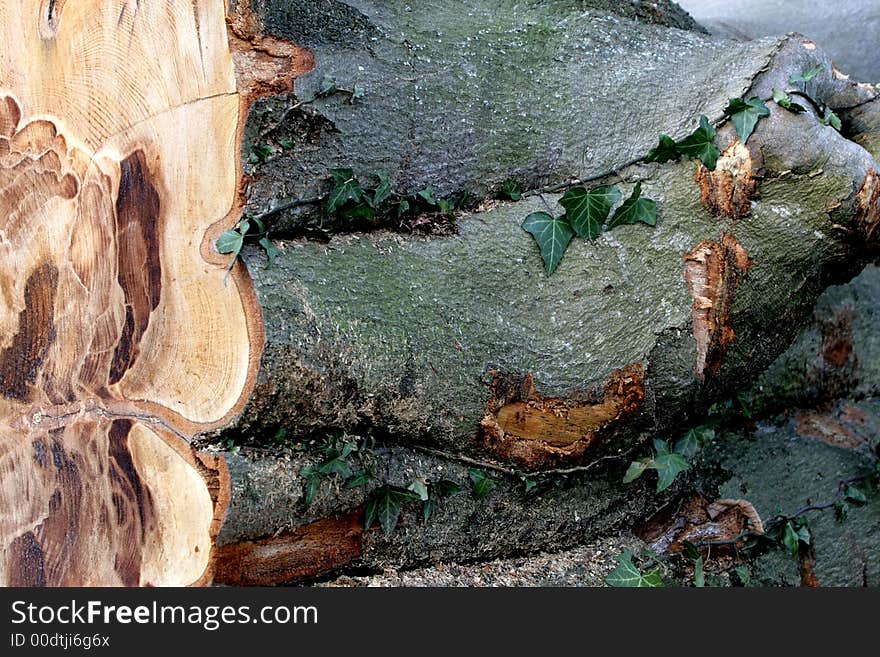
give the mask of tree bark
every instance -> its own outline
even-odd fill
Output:
[[[255,391],[240,421],[224,438],[263,447],[280,426],[294,443],[339,431],[377,437],[384,446],[377,454],[384,481],[404,486],[415,476],[449,476],[465,485],[472,460],[510,471],[488,502],[458,497],[451,510],[423,526],[405,514],[402,532],[387,539],[353,522],[370,491],[322,491],[313,505],[305,506],[298,470],[313,460],[296,452],[278,458],[260,449],[233,459],[234,503],[219,542],[228,580],[243,583],[298,580],[348,566],[415,565],[437,560],[466,560],[563,547],[643,518],[689,486],[685,477],[663,497],[646,485],[622,486],[623,471],[649,437],[674,438],[682,428],[700,421],[709,405],[747,386],[784,350],[810,315],[814,302],[829,283],[846,280],[861,268],[875,244],[877,163],[861,145],[876,137],[874,124],[854,119],[875,93],[835,73],[823,52],[798,36],[746,44],[708,40],[701,34],[617,19],[607,24],[590,12],[574,11],[553,30],[556,38],[578,50],[585,38],[608,43],[602,68],[583,58],[556,69],[551,57],[535,71],[579,80],[551,103],[533,103],[522,123],[515,113],[482,113],[469,103],[469,78],[447,77],[447,61],[429,56],[447,91],[424,90],[425,98],[440,98],[447,114],[389,107],[368,94],[362,105],[317,101],[308,107],[337,126],[296,156],[302,196],[319,190],[327,163],[368,171],[383,166],[409,190],[428,184],[449,193],[463,188],[479,196],[518,171],[532,188],[577,177],[623,185],[625,195],[638,180],[647,196],[658,200],[658,226],[629,226],[590,242],[574,241],[556,273],[547,278],[534,243],[519,224],[533,210],[556,210],[557,194],[532,195],[517,203],[494,203],[460,218],[455,236],[429,238],[382,231],[334,236],[326,243],[302,239],[282,241],[277,265],[269,270],[254,249],[245,254],[264,313],[268,341]],[[818,62],[826,66],[808,90],[816,101],[839,109],[845,120],[843,135],[820,123],[813,108],[798,116],[767,102],[771,110],[744,148],[720,113],[730,97],[766,97]],[[692,130],[701,112],[720,125],[716,143],[725,152],[714,174],[692,162],[651,165],[629,163],[655,144],[658,132],[680,137]],[[457,142],[443,128],[462,120],[480,127],[474,142],[507,146],[510,130],[530,125],[542,135],[533,145],[481,166],[449,149]],[[297,91],[307,99],[318,75],[357,67],[332,63],[352,54],[326,35],[316,42],[316,71]],[[259,169],[264,180],[251,184],[251,207],[268,208],[285,155]],[[519,473],[572,472],[537,500],[523,495]],[[496,92],[507,87],[492,73],[508,53],[489,47],[475,60],[478,79]],[[384,138],[413,123],[432,136],[403,158],[406,140]],[[383,13],[362,2],[358,20],[398,26],[394,6]],[[571,154],[588,145],[595,157],[541,160],[542,144],[566,143],[557,153]],[[653,53],[662,53],[653,71],[638,63],[646,38]],[[620,106],[622,89],[637,89],[652,101]],[[441,36],[416,30],[422,39],[441,39],[447,30],[441,7],[435,23]],[[381,84],[401,85],[399,73],[389,71]],[[268,118],[256,112],[251,134]],[[336,549],[340,532],[355,539]],[[383,124],[376,114],[406,117]],[[270,29],[284,31],[278,13]],[[569,121],[551,120],[559,110]],[[299,20],[294,8],[285,20]]]

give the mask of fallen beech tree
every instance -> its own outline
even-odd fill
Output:
[[[711,41],[699,34],[613,19],[607,25],[588,12],[574,12],[561,30],[574,30],[580,19],[593,39],[614,41],[601,70],[583,64],[577,89],[522,119],[540,131],[550,124],[546,143],[588,144],[595,158],[559,157],[552,164],[521,150],[522,161],[499,158],[483,169],[444,150],[442,128],[426,156],[398,157],[399,139],[384,145],[370,104],[316,101],[305,109],[315,122],[332,116],[335,129],[290,158],[281,157],[257,169],[250,204],[259,212],[283,196],[273,178],[292,163],[306,174],[289,184],[317,192],[326,173],[307,163],[335,148],[342,155],[330,163],[368,172],[377,162],[358,159],[363,146],[406,181],[479,195],[508,176],[522,174],[535,187],[574,178],[623,186],[625,197],[636,181],[658,205],[657,227],[630,226],[585,243],[576,239],[551,278],[544,273],[536,247],[519,225],[531,211],[553,210],[558,194],[532,195],[517,203],[496,203],[461,218],[454,237],[421,237],[381,231],[333,236],[327,243],[301,239],[282,241],[275,267],[266,270],[256,250],[245,253],[264,313],[268,339],[255,391],[229,439],[264,445],[280,426],[291,441],[319,438],[332,431],[374,435],[387,447],[378,454],[384,481],[403,487],[414,477],[449,476],[466,486],[469,466],[477,462],[519,472],[575,472],[577,480],[534,499],[523,495],[516,476],[507,477],[489,502],[459,501],[455,510],[422,527],[412,515],[399,535],[363,534],[363,507],[370,490],[323,490],[307,505],[299,469],[313,460],[304,455],[235,457],[232,511],[220,539],[220,579],[237,583],[292,581],[347,566],[413,565],[439,559],[469,560],[560,547],[643,517],[662,502],[647,488],[620,485],[628,460],[650,436],[674,437],[682,427],[700,420],[709,404],[747,386],[791,341],[824,287],[857,272],[872,244],[877,212],[876,161],[861,146],[820,122],[816,109],[823,105],[854,112],[875,95],[872,88],[844,79],[815,45],[796,36],[747,44]],[[796,115],[774,104],[744,148],[721,113],[730,97],[766,97],[818,63],[823,67],[808,91],[816,106]],[[690,132],[702,112],[721,126],[716,141],[723,154],[714,173],[697,163],[631,164],[665,132],[679,138]],[[469,108],[467,77],[444,94],[450,115],[484,126],[478,138],[491,140],[495,124]],[[576,106],[591,89],[597,89],[587,120],[594,131],[584,143],[580,112],[565,126],[544,122],[544,111]],[[619,30],[633,29],[663,55],[651,71],[633,63],[646,44],[617,41]],[[621,88],[651,89],[651,103],[614,106]],[[449,126],[452,120],[410,111],[408,124]],[[316,71],[298,88],[300,103],[326,63],[318,49]],[[514,113],[496,117],[499,132],[521,121]],[[590,84],[611,70],[619,78],[617,87]],[[390,11],[376,14],[374,28],[388,28]],[[455,80],[441,60],[436,74]],[[273,118],[258,113],[253,120],[273,126]],[[682,94],[698,88],[701,93],[682,102]],[[541,75],[558,74],[549,61]],[[271,26],[284,33],[279,13]],[[293,230],[285,217],[279,231]]]
[[[392,449],[378,453],[390,484],[443,467],[462,480],[472,460],[510,471],[575,469],[586,474],[531,503],[510,482],[437,533],[453,548],[435,554],[465,559],[569,544],[651,512],[660,502],[646,485],[620,486],[625,455],[698,417],[705,406],[755,377],[786,346],[825,285],[853,273],[878,221],[877,163],[865,149],[820,122],[813,106],[797,116],[773,104],[745,147],[721,114],[730,97],[768,97],[790,77],[822,64],[809,92],[817,107],[855,108],[873,98],[873,90],[839,77],[816,46],[796,37],[734,45],[667,25],[688,26],[678,14],[620,16],[604,3],[536,3],[492,24],[498,3],[472,3],[470,18],[447,2],[412,12],[401,3],[253,3],[236,3],[223,26],[222,3],[44,3],[0,3],[1,24],[26,46],[3,56],[0,86],[6,99],[2,138],[7,336],[3,352],[2,581],[12,583],[188,583],[208,579],[210,546],[226,506],[223,460],[195,454],[187,443],[195,435],[231,425],[228,435],[259,441],[284,426],[292,439],[313,438],[331,430],[373,434]],[[322,188],[329,165],[350,166],[365,175],[384,167],[397,187],[411,191],[430,184],[442,195],[467,192],[479,200],[511,176],[530,189],[570,181],[617,182],[627,193],[637,181],[658,206],[657,227],[625,226],[588,243],[576,240],[550,279],[521,220],[533,210],[552,208],[559,196],[539,194],[460,218],[455,236],[427,238],[383,231],[283,242],[274,269],[252,252],[234,266],[228,280],[214,240],[239,217],[239,168],[234,163],[248,103],[260,94],[285,92],[312,61],[288,41],[313,48],[317,69],[293,96],[255,114],[248,134],[274,139],[275,122],[297,139],[289,153],[252,173],[249,202],[257,212]],[[363,534],[364,488],[303,505],[298,459],[234,461],[232,502],[216,564],[222,582],[289,582],[348,564],[430,561],[430,545]],[[661,132],[681,139],[703,113],[716,123],[722,156],[714,173],[695,163],[638,164]],[[315,94],[327,55],[341,73],[360,69],[375,82],[355,101]],[[150,63],[136,78],[114,74],[134,57]],[[276,212],[279,235],[298,219]],[[82,34],[93,35],[94,48],[74,50]]]

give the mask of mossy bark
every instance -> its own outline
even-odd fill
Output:
[[[407,12],[398,3],[324,3],[334,20],[311,32],[298,3],[260,3],[267,30],[304,39],[316,54],[316,71],[296,90],[300,100],[312,98],[324,73],[335,75],[341,86],[363,85],[368,94],[353,104],[333,95],[295,111],[278,130],[297,141],[297,150],[258,167],[250,204],[257,211],[277,199],[319,193],[329,166],[350,166],[360,173],[386,169],[401,190],[431,185],[442,195],[463,192],[483,196],[511,176],[528,188],[585,176],[620,185],[626,195],[639,180],[645,195],[658,201],[658,227],[626,226],[590,242],[575,239],[556,273],[548,278],[533,240],[519,226],[529,212],[556,208],[557,194],[532,195],[517,203],[495,203],[459,219],[455,235],[428,238],[385,231],[335,235],[327,243],[301,239],[281,240],[276,266],[269,269],[255,248],[243,254],[263,308],[267,342],[256,389],[242,417],[223,437],[261,446],[282,426],[292,444],[336,431],[377,437],[381,479],[404,486],[414,476],[467,479],[467,467],[455,454],[525,470],[596,466],[537,498],[523,496],[518,479],[507,477],[487,501],[464,500],[423,526],[412,510],[389,541],[372,532],[357,536],[355,549],[328,557],[327,568],[494,557],[569,545],[647,516],[663,502],[646,483],[622,487],[624,467],[651,436],[672,437],[680,428],[699,421],[710,404],[748,385],[793,339],[823,289],[858,272],[873,234],[860,194],[877,162],[864,148],[821,123],[812,111],[797,116],[772,105],[745,149],[737,150],[732,126],[721,125],[717,141],[727,158],[714,179],[696,163],[630,164],[652,146],[660,132],[680,137],[693,129],[701,112],[719,123],[729,97],[764,96],[816,63],[826,63],[810,94],[833,107],[859,107],[874,92],[833,76],[827,57],[797,36],[738,45],[566,3],[526,3],[502,26],[482,3],[472,2],[473,19],[447,5]],[[231,460],[236,492],[221,541],[229,545],[282,533],[293,554],[322,545],[320,536],[350,535],[365,491],[323,491],[312,507],[303,505],[299,468],[308,460],[289,456]],[[296,99],[287,98],[252,115],[251,134],[257,134]],[[280,582],[318,574],[293,561],[274,574]],[[510,51],[511,38],[525,39],[534,27],[544,46]],[[581,437],[563,444],[554,436],[560,416]],[[297,219],[285,216],[276,234],[291,230]],[[248,559],[273,545],[249,544]],[[513,61],[537,51],[538,61]]]

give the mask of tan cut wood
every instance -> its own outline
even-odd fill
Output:
[[[195,433],[223,425],[240,411],[252,387],[263,344],[262,318],[247,271],[238,264],[224,282],[227,259],[213,248],[217,235],[239,219],[240,137],[255,83],[236,79],[223,0],[0,0],[0,287],[0,583],[6,585],[183,585],[208,581],[212,546],[228,503],[228,478],[223,460],[198,454],[188,444]],[[261,58],[276,84],[265,89],[289,88],[297,71],[291,51]],[[236,38],[237,47],[252,48],[255,42]]]

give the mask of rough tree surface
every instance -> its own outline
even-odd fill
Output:
[[[239,217],[239,144],[252,90],[237,83],[222,0],[149,2],[6,0],[0,3],[3,48],[0,63],[0,205],[2,227],[0,325],[0,583],[7,585],[184,585],[207,580],[213,542],[228,504],[228,474],[223,458],[194,452],[188,441],[195,433],[224,425],[238,412],[250,392],[263,341],[261,316],[247,272],[239,266],[224,280],[225,261],[211,248],[218,233]],[[288,61],[279,89],[290,89],[298,68]]]
[[[556,273],[548,279],[533,241],[519,226],[527,213],[554,207],[559,195],[530,196],[517,203],[491,203],[459,219],[455,236],[425,237],[382,231],[283,241],[275,268],[267,269],[256,250],[245,254],[264,313],[267,345],[254,393],[240,421],[224,438],[264,446],[280,426],[293,443],[339,431],[379,438],[375,470],[385,482],[405,486],[415,477],[448,477],[468,487],[467,457],[528,471],[591,466],[562,485],[526,497],[519,478],[499,476],[499,487],[485,500],[459,495],[424,524],[410,508],[392,537],[363,530],[363,504],[371,489],[338,490],[326,482],[308,506],[299,469],[316,458],[296,448],[276,454],[258,448],[232,457],[233,501],[220,541],[220,579],[234,584],[295,581],[348,567],[412,566],[439,561],[483,559],[570,546],[650,515],[697,481],[684,476],[659,497],[648,482],[620,484],[626,465],[652,435],[668,438],[702,418],[708,406],[752,382],[792,341],[823,289],[858,272],[874,242],[876,160],[865,148],[877,129],[856,117],[876,93],[834,72],[829,59],[814,43],[797,36],[742,43],[713,39],[668,14],[658,22],[615,14],[599,3],[521,3],[498,19],[495,6],[475,1],[453,14],[446,3],[407,9],[403,3],[321,3],[328,19],[320,29],[297,2],[255,4],[268,32],[300,41],[315,51],[316,67],[291,97],[266,101],[252,112],[248,133],[253,142],[292,139],[298,144],[293,157],[282,150],[252,170],[249,201],[254,212],[326,190],[328,166],[352,167],[361,177],[382,170],[405,192],[431,185],[440,195],[466,192],[479,199],[513,176],[528,189],[577,177],[619,185],[626,196],[636,181],[658,204],[658,226],[628,226],[588,243],[575,239]],[[819,63],[824,69],[811,83],[810,94],[845,115],[843,134],[821,124],[812,108],[797,116],[768,101],[771,112],[744,147],[721,114],[730,97],[771,97],[771,91]],[[720,126],[716,142],[724,153],[714,173],[691,161],[658,165],[631,164],[665,133],[679,139],[695,127],[701,113]],[[351,102],[345,93],[315,99],[324,75],[335,76],[340,87],[364,86],[365,96]],[[296,233],[300,209],[274,217],[280,235]]]

